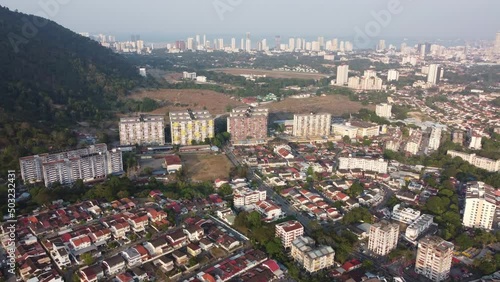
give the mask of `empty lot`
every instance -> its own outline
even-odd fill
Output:
[[[229,68],[224,68],[220,69],[212,69],[212,71],[223,72],[232,75],[236,75],[236,76],[244,74],[261,75],[266,75],[267,77],[278,78],[286,78],[307,79],[313,79],[317,80],[323,78],[328,77],[327,75],[316,73],[307,73],[287,71],[279,71],[259,69],[251,69]]]
[[[233,99],[228,95],[209,90],[187,89],[160,89],[162,90],[144,91],[133,94],[127,98],[140,100],[147,97],[163,103],[164,106],[152,112],[155,114],[164,114],[171,111],[185,110],[189,108],[196,110],[207,109],[210,113],[215,115],[219,114],[223,114],[227,112],[226,107],[233,107],[245,105],[235,99]]]
[[[374,109],[374,106],[363,106],[361,103],[349,100],[348,96],[336,95],[326,95],[328,96],[323,96],[299,99],[288,98],[279,102],[267,104],[264,106],[269,108],[272,113],[297,113],[304,114],[313,112],[317,113],[322,112],[330,113],[335,116],[337,116],[348,113],[356,113],[363,108]]]
[[[181,157],[183,165],[183,169],[186,171],[187,175],[191,180],[196,181],[213,181],[218,178],[222,178],[227,179],[232,165],[228,158],[223,154],[182,154]]]

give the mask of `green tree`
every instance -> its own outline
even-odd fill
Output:
[[[84,264],[88,266],[88,265],[92,265],[95,261],[95,258],[89,253],[85,253],[81,255],[81,259],[84,263]]]
[[[262,219],[260,214],[256,211],[253,211],[248,214],[248,223],[252,228],[259,227],[262,225]]]
[[[349,136],[345,135],[344,137],[343,135],[342,141],[346,144],[351,144],[351,138]]]
[[[465,233],[461,233],[455,240],[455,244],[457,245],[460,250],[465,250],[473,246],[474,244],[474,240],[473,240]]]
[[[346,214],[344,215],[343,220],[342,218],[343,223],[348,224],[360,222],[371,223],[373,219],[371,214],[367,208],[363,207],[356,207],[358,208],[354,208]]]
[[[280,256],[282,253],[282,248],[280,239],[275,237],[271,240],[268,241],[265,245],[266,252],[272,257],[275,258],[282,257]]]
[[[220,196],[225,198],[226,197],[232,195],[233,191],[230,185],[228,184],[224,184],[218,189],[218,193]]]
[[[354,182],[349,188],[346,192],[351,198],[356,198],[361,195],[364,191],[364,189],[362,185],[358,182]]]

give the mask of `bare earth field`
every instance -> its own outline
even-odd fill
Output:
[[[327,75],[314,73],[303,73],[299,72],[279,71],[270,70],[256,69],[250,69],[228,68],[223,68],[221,69],[212,69],[212,71],[223,72],[232,75],[250,74],[257,75],[266,75],[267,77],[278,78],[287,78],[308,79],[320,79],[328,76]]]
[[[228,176],[232,165],[226,155],[220,154],[217,155],[213,154],[182,154],[181,159],[183,164],[183,168],[186,170],[188,177],[195,181],[213,181],[218,178],[222,178],[226,179]]]
[[[210,113],[215,115],[226,113],[226,107],[228,106],[235,107],[245,105],[235,99],[231,99],[230,96],[210,90],[186,89],[161,89],[163,90],[151,91],[145,91],[133,94],[129,98],[140,100],[147,97],[158,101],[162,101],[166,103],[166,105],[154,111],[153,114],[164,114],[170,111],[184,110],[190,108],[194,110],[206,108]]]
[[[422,122],[429,121],[433,121],[433,119],[425,114],[420,112],[408,112],[408,117],[414,118]]]
[[[279,102],[263,105],[271,110],[269,112],[282,113],[298,113],[303,114],[313,112],[325,112],[330,113],[335,116],[338,116],[347,113],[356,113],[363,108],[374,110],[375,106],[364,106],[358,102],[350,101],[348,97],[340,95],[326,95],[328,96],[323,96],[299,99],[288,98]]]

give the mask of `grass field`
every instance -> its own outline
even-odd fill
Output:
[[[221,69],[212,69],[212,71],[223,72],[232,75],[250,74],[257,75],[266,75],[267,77],[278,78],[287,78],[308,79],[319,79],[323,78],[328,77],[327,75],[315,73],[306,73],[286,71],[279,71],[259,69],[251,69],[229,68],[223,68]]]
[[[161,101],[166,105],[152,112],[155,114],[163,114],[172,111],[184,110],[190,108],[194,110],[206,108],[212,115],[222,114],[226,113],[226,107],[233,107],[245,105],[235,99],[233,99],[228,95],[208,90],[186,89],[161,89],[163,90],[149,91],[142,91],[129,96],[130,98],[139,100],[147,97],[159,101]]]
[[[218,178],[222,178],[227,179],[232,165],[228,158],[222,154],[214,155],[216,154],[182,154],[181,157],[183,163],[183,167],[186,172],[188,177],[194,181],[213,181]]]

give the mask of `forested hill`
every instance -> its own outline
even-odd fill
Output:
[[[48,146],[69,146],[63,142],[67,137],[63,125],[73,124],[77,121],[103,119],[116,105],[118,97],[139,86],[144,82],[137,69],[124,58],[90,39],[81,36],[53,22],[34,16],[11,11],[0,5],[0,168],[17,165],[16,156],[46,150]],[[60,138],[61,144],[56,141]]]

